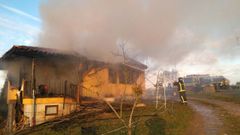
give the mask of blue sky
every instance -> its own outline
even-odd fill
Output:
[[[0,56],[1,56],[10,48],[14,45],[22,44],[27,45],[34,45],[34,42],[36,42],[41,27],[41,23],[39,11],[39,0],[0,0]],[[6,77],[6,73],[2,71],[0,71],[0,88],[1,88],[5,80],[4,78]]]
[[[40,31],[41,23],[39,11],[39,5],[40,1],[38,0],[20,0],[22,1],[16,0],[0,0],[0,56],[4,54],[11,46],[15,44],[34,45],[34,42],[36,42],[38,35]]]

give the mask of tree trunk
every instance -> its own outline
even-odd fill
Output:
[[[134,110],[136,106],[137,102],[137,98],[136,98],[133,105],[129,119],[128,128],[128,135],[131,135],[132,133],[132,121]]]
[[[132,130],[131,129],[133,128],[129,127],[128,128],[128,135],[131,135],[132,134]]]

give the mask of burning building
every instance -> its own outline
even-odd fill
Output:
[[[132,95],[133,93],[132,89],[134,85],[141,85],[142,89],[145,90],[145,70],[147,66],[127,57],[124,63],[108,63],[91,60],[76,53],[56,50],[54,49],[25,46],[14,46],[2,56],[1,61],[2,69],[7,70],[7,80],[8,84],[6,88],[8,108],[8,127],[12,129],[18,125],[30,125],[30,126],[42,123],[50,119],[68,114],[81,108],[79,106],[85,97],[96,98],[113,97],[115,98],[119,96],[124,92],[128,95]]]

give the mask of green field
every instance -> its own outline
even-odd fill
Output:
[[[228,89],[230,90],[223,90],[218,92],[212,93],[202,93],[204,92],[200,93],[202,92],[196,93],[192,93],[194,92],[189,91],[188,94],[190,97],[195,97],[202,98],[215,99],[225,101],[232,102],[240,104],[240,89],[236,89],[232,90]]]

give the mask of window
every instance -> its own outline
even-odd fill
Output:
[[[127,68],[128,67],[120,66],[122,67],[118,70],[119,78],[119,83],[123,84],[127,84],[129,81],[128,82],[129,78],[129,72]]]
[[[120,70],[119,71],[119,82],[123,84],[131,84],[135,83],[140,75],[141,72],[135,69],[127,67],[122,66]]]
[[[57,115],[58,113],[58,105],[46,105],[45,108],[45,116],[53,115]]]
[[[109,82],[112,83],[117,83],[117,70],[112,69],[114,68],[109,68],[109,72],[108,70],[109,76]]]

